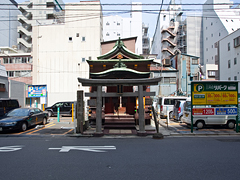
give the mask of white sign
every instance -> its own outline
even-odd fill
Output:
[[[4,147],[0,147],[0,152],[10,152],[14,151],[21,150],[23,146],[6,146]]]
[[[103,150],[116,150],[116,147],[114,146],[62,146],[62,148],[49,148],[49,150],[59,150],[59,152],[69,152],[71,150],[80,150],[84,151],[97,152],[107,152]]]

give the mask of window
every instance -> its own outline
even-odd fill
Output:
[[[163,16],[163,21],[167,20],[166,19],[166,15]]]
[[[208,51],[208,48],[206,48],[206,51]]]
[[[230,43],[228,43],[228,51],[230,51]]]
[[[240,39],[239,41],[240,37],[240,36],[234,39],[234,47],[236,47],[240,45]]]
[[[109,36],[109,33],[107,33],[106,36]]]
[[[117,36],[120,36],[120,33],[117,33]]]
[[[237,63],[237,58],[235,56],[234,61],[234,65],[238,64]]]
[[[237,80],[237,76],[234,76],[234,80]]]
[[[211,37],[213,37],[213,34],[211,34]]]
[[[84,58],[82,58],[82,62],[85,62],[87,60]]]
[[[209,70],[208,73],[208,77],[215,77],[215,71],[213,70]]]
[[[76,37],[79,37],[79,33],[76,33]]]
[[[6,64],[8,63],[8,58],[3,58],[3,63]]]
[[[69,41],[72,41],[72,37],[69,37]]]
[[[82,41],[86,41],[86,39],[84,35],[82,38]]]
[[[14,77],[14,71],[7,71],[8,78],[9,77]]]
[[[219,31],[219,36],[221,36],[221,33]]]
[[[91,60],[92,58],[90,55],[88,59]]]
[[[206,40],[208,40],[208,37],[206,37]]]
[[[211,27],[213,24],[213,22],[211,22]]]
[[[228,80],[231,80],[231,77],[228,77]]]
[[[198,65],[198,59],[196,58],[192,58],[192,64],[194,65]]]
[[[231,68],[231,60],[228,60],[228,68]]]
[[[106,24],[106,25],[110,25],[108,21]]]
[[[206,29],[207,31],[207,26]]]
[[[119,21],[118,23],[117,21],[117,25],[120,25]]]

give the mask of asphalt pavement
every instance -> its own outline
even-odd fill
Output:
[[[83,134],[77,134],[74,130],[76,126],[72,117],[62,116],[58,119],[57,117],[49,117],[48,122],[44,127],[44,125],[40,125],[33,127],[29,128],[26,132],[1,132],[0,136],[46,136],[44,135],[51,136],[65,136],[82,137],[80,136],[87,137],[92,137],[96,131],[96,129],[94,126],[90,126]],[[186,124],[171,120],[170,119],[168,124],[166,119],[161,119],[157,119],[159,126],[159,133],[165,137],[170,136],[174,137],[175,136],[181,137],[182,136],[220,136],[218,135],[225,136],[239,136],[240,133],[236,133],[235,129],[228,129],[223,126],[217,126],[207,127],[203,129],[198,129],[194,128],[191,134],[191,127],[187,126]],[[136,125],[136,130],[132,131],[125,129],[120,129],[108,130],[112,132],[103,136],[110,137],[139,137],[136,132],[140,128]],[[152,120],[150,125],[145,125],[145,129],[147,133],[147,136],[151,137],[157,133],[154,121]]]

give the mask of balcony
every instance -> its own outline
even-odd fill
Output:
[[[166,51],[172,55],[172,56],[175,55],[172,48],[168,47],[163,47],[162,50],[162,52]]]
[[[22,26],[18,26],[17,29],[18,29],[18,33],[24,34],[28,36],[31,36],[32,35],[32,31],[29,31]]]
[[[173,47],[175,47],[177,45],[173,43],[170,38],[163,38],[162,42],[166,41],[167,42]]]
[[[162,29],[161,33],[168,32],[166,33],[170,34],[171,37],[176,37],[176,34],[175,34],[168,29]]]

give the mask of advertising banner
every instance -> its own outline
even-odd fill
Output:
[[[47,85],[29,85],[28,88],[28,97],[47,97]]]

